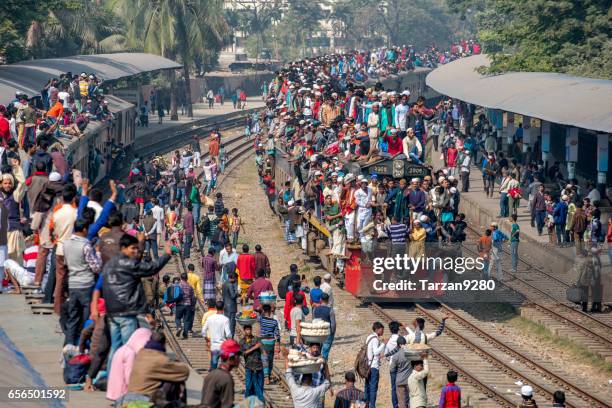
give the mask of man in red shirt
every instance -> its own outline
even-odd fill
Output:
[[[255,259],[252,254],[249,253],[249,247],[246,243],[242,247],[242,253],[238,257],[236,265],[239,275],[239,283],[242,295],[241,298],[241,304],[244,304],[246,301],[247,292],[250,286],[253,282],[255,276],[255,272],[256,264]]]
[[[261,268],[257,270],[257,278],[250,286],[247,292],[247,299],[252,299],[254,304],[254,310],[259,310],[260,308],[259,296],[262,292],[269,291],[273,291],[273,287],[271,282],[265,277],[265,269]]]
[[[403,151],[402,138],[398,137],[397,129],[391,129],[388,136],[385,137],[385,141],[387,141],[388,145],[388,154],[393,157],[400,153]]]

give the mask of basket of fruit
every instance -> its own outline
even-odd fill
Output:
[[[309,343],[324,343],[330,334],[330,324],[327,322],[319,319],[315,319],[310,323],[305,322],[301,322],[301,337],[304,342]]]
[[[236,315],[236,321],[241,325],[252,325],[257,322],[258,314],[251,309],[246,309]]]
[[[277,299],[277,298],[276,294],[272,291],[265,291],[260,293],[259,298],[259,302],[262,304],[275,304]]]
[[[321,368],[325,361],[322,357],[317,357],[311,356],[305,353],[293,349],[289,351],[288,358],[288,364],[289,366],[295,374],[312,374],[317,372],[321,370]]]

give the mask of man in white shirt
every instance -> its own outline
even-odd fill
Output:
[[[423,164],[420,158],[423,151],[421,143],[415,135],[414,131],[411,127],[407,130],[407,134],[402,141],[403,147],[403,153],[406,157],[407,160],[418,164]]]
[[[219,257],[219,261],[221,272],[221,276],[220,281],[225,282],[228,278],[229,273],[225,266],[231,263],[235,264],[234,265],[234,271],[236,263],[237,265],[238,254],[233,248],[231,242],[227,242],[224,248],[220,252]]]
[[[306,374],[302,375],[301,385],[297,385],[292,369],[288,365],[288,357],[285,355],[285,365],[286,369],[285,378],[289,388],[293,402],[293,406],[296,408],[310,408],[319,406],[327,391],[331,386],[329,372],[327,369],[324,371],[325,379],[319,386],[313,386],[312,374]]]
[[[370,368],[370,374],[366,380],[365,385],[365,400],[369,402],[369,408],[375,408],[378,388],[379,379],[380,359],[386,345],[380,338],[384,332],[384,328],[383,324],[379,322],[374,322],[372,328],[373,331],[366,340],[367,348],[367,356]]]
[[[395,121],[394,126],[402,131],[406,131],[408,122],[408,114],[409,108],[408,103],[408,96],[402,95],[400,104],[395,107]]]
[[[460,173],[462,184],[462,192],[468,192],[469,188],[469,181],[471,161],[470,151],[465,149],[463,158],[460,164]]]
[[[54,310],[56,314],[60,315],[60,307],[65,300],[64,283],[67,278],[67,269],[64,258],[63,243],[72,237],[74,223],[77,218],[77,208],[73,206],[76,195],[76,188],[72,185],[66,185],[62,193],[63,205],[52,214],[53,227],[53,234],[56,244],[56,281],[54,293]]]
[[[368,185],[368,181],[366,178],[362,178],[359,182],[361,187],[355,192],[355,200],[358,208],[357,217],[357,231],[362,231],[365,226],[369,223],[372,217],[372,210],[371,206],[372,196],[372,189]],[[362,232],[360,232],[360,238],[366,235]]]
[[[332,307],[334,306],[333,295],[333,290],[331,284],[332,275],[330,273],[326,273],[323,278],[323,282],[320,287],[323,292],[328,294],[329,298],[328,302],[328,306]]]
[[[427,333],[429,334],[424,333],[425,321],[423,318],[418,318],[413,321],[414,330],[407,326],[405,326],[408,333],[405,337],[408,344],[428,344],[432,340],[441,335],[445,327],[445,322],[449,318],[445,316],[435,332]]]
[[[224,341],[232,337],[229,318],[225,316],[223,312],[224,306],[224,302],[220,300],[216,302],[215,308],[217,312],[206,320],[201,332],[203,339],[204,337],[211,352],[211,371],[217,368],[221,346]]]
[[[422,357],[423,361],[412,361],[413,370],[408,379],[408,381],[410,408],[423,408],[427,407],[427,396],[425,384],[425,381],[429,373],[429,367],[426,353]]]
[[[161,236],[164,223],[164,216],[165,218],[164,209],[159,204],[157,198],[151,198],[151,202],[153,206],[151,210],[153,217],[156,221],[156,229],[158,246],[161,242]]]

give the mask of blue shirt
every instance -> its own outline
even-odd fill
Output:
[[[323,293],[323,292],[320,288],[314,287],[310,292],[311,302],[314,303],[320,303],[321,301],[321,297]]]
[[[495,229],[497,230],[493,231],[492,238],[493,246],[499,249],[503,248],[502,247],[502,243],[508,240],[508,238],[504,233],[499,230]]]

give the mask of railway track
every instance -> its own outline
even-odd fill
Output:
[[[516,391],[521,384],[532,385],[536,394],[536,400],[541,407],[550,402],[554,391],[561,389],[567,393],[567,407],[600,407],[604,408],[609,406],[610,396],[603,396],[589,385],[580,382],[567,373],[555,373],[545,367],[546,363],[534,354],[517,351],[520,347],[503,340],[478,327],[477,323],[447,305],[441,304],[439,308],[432,309],[416,303],[414,310],[399,309],[386,305],[370,304],[370,309],[387,322],[394,320],[407,323],[421,316],[432,325],[438,325],[442,319],[443,313],[452,315],[452,319],[448,321],[444,334],[431,343],[434,358],[446,366],[459,372],[468,383],[480,390],[499,406],[506,407],[514,407],[521,401]]]
[[[511,272],[510,259],[510,253],[504,249],[505,256],[501,263],[505,274],[513,279],[502,282],[504,286],[524,296],[531,306],[546,319],[554,321],[558,324],[559,335],[565,334],[586,347],[606,360],[612,360],[612,327],[606,322],[592,315],[585,313],[578,309],[572,304],[568,304],[564,298],[566,289],[570,287],[570,284],[519,257],[519,266],[516,273]],[[474,256],[478,255],[474,245],[464,244],[461,248]],[[476,230],[469,228],[473,235],[467,239],[475,243],[476,237]]]
[[[139,151],[140,157],[146,157],[153,154],[165,154],[189,142],[191,137],[197,134],[203,134],[208,133],[217,128],[221,130],[225,130],[239,126],[244,123],[244,113],[247,112],[251,113],[257,109],[253,109],[247,111],[237,112],[220,121],[200,124],[194,124],[191,128],[177,131],[168,136],[153,139],[150,143],[140,147]],[[209,122],[206,119],[204,121]]]
[[[204,310],[204,306],[198,302],[194,319],[193,331],[194,335],[187,339],[179,338],[175,335],[176,329],[175,321],[170,314],[165,314],[158,311],[157,316],[161,322],[170,345],[179,359],[189,365],[197,372],[205,376],[210,367],[210,351],[200,334],[202,327],[201,323]],[[289,408],[293,406],[288,387],[285,381],[283,373],[275,366],[273,373],[274,383],[265,386],[264,394],[267,406],[271,408]],[[221,186],[224,180],[234,167],[246,158],[247,153],[252,151],[252,140],[246,140],[243,135],[228,138],[224,141],[229,159],[224,176],[218,180],[217,189]],[[235,401],[240,403],[244,398],[245,375],[244,366],[232,371],[235,388]],[[174,256],[172,261],[159,273],[173,276],[177,276],[186,269],[182,259],[178,256]],[[192,251],[194,265],[200,265],[200,254],[196,251]],[[236,334],[239,338],[242,334],[241,327],[236,325]],[[203,154],[202,159],[208,156],[207,152]],[[233,119],[234,124],[241,121]]]

